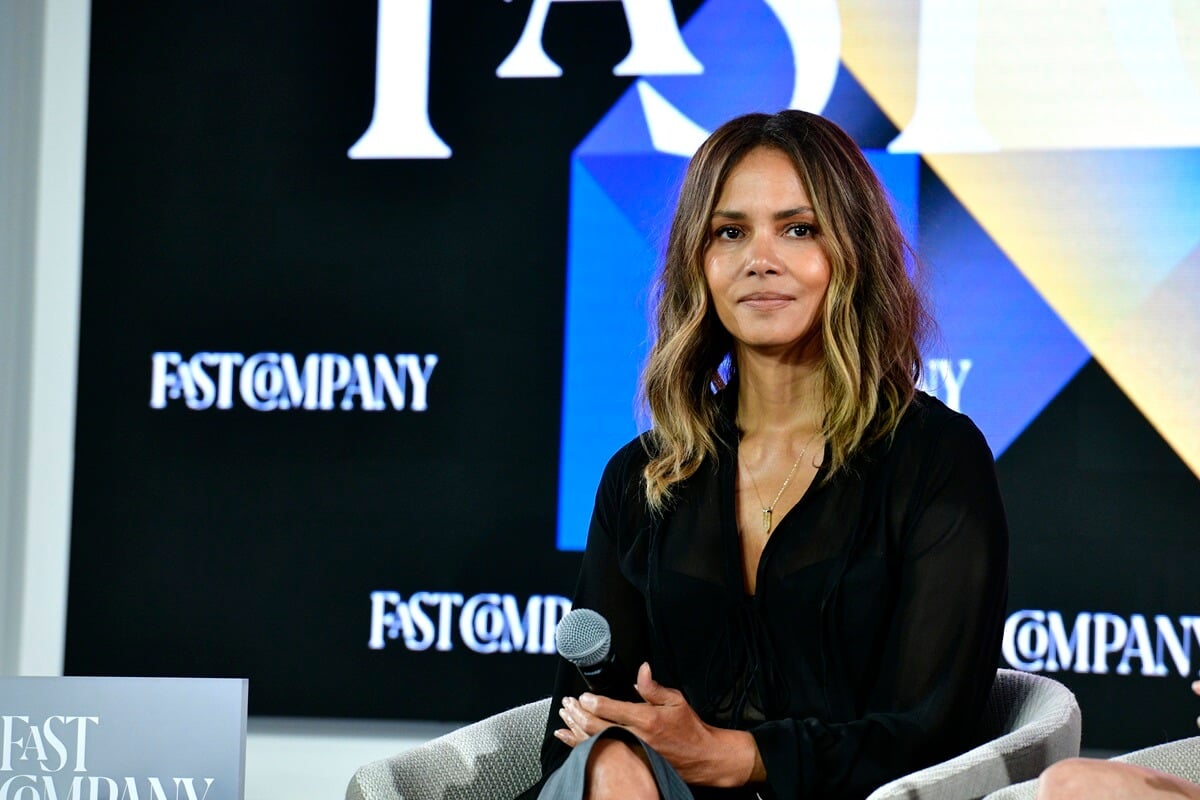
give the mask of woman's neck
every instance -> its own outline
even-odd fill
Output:
[[[737,424],[744,436],[765,433],[776,435],[808,435],[821,429],[824,410],[823,383],[818,363],[811,361],[790,361],[751,352],[738,352],[737,368],[738,394]]]

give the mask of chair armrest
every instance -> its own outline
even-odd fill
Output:
[[[959,800],[981,797],[1016,782],[1034,778],[1047,766],[1061,759],[1078,755],[1081,732],[1081,714],[1073,693],[1055,681],[1041,676],[1001,670],[993,694],[993,700],[1000,691],[1016,692],[1015,706],[1007,716],[1015,728],[958,756],[902,777],[880,787],[867,800]]]
[[[346,800],[485,800],[510,800],[533,785],[540,776],[540,748],[551,701],[547,698],[484,719],[391,757],[366,764],[356,771],[347,789]]]
[[[1179,777],[1200,785],[1200,736],[1172,741],[1115,757],[1112,761],[1136,764]]]

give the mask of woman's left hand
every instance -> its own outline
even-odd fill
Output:
[[[555,732],[558,738],[572,747],[609,726],[617,725],[629,730],[664,757],[689,785],[736,786],[765,779],[765,771],[753,737],[747,732],[714,727],[703,722],[678,690],[667,688],[654,681],[648,663],[639,668],[635,689],[646,703],[630,703],[588,693],[578,698],[564,698],[560,715],[569,727]]]

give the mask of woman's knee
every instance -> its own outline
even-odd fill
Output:
[[[594,743],[587,763],[585,800],[607,800],[626,797],[631,800],[658,800],[659,795],[653,774],[643,753],[637,752],[634,747],[622,740],[613,738],[604,738]]]

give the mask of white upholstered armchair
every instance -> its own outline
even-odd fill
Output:
[[[1080,713],[1073,694],[1059,683],[1041,676],[1003,669],[998,671],[981,724],[985,743],[957,757],[896,780],[877,789],[868,800],[967,800],[980,797],[1010,784],[1034,778],[1050,763],[1079,753]],[[535,782],[539,776],[539,751],[550,701],[545,699],[503,712],[392,757],[364,765],[356,771],[347,789],[346,800],[510,800]]]

